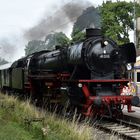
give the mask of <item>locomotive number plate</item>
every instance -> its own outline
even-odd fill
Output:
[[[103,58],[110,58],[110,55],[108,54],[102,54],[98,57]]]

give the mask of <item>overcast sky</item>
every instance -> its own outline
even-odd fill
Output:
[[[7,60],[12,61],[21,57],[22,56],[24,56],[24,49],[25,43],[27,43],[28,42],[23,39],[23,33],[27,30],[36,25],[45,15],[45,13],[46,13],[51,16],[54,12],[55,10],[59,8],[59,6],[63,3],[67,3],[75,0],[10,0],[0,0],[0,56],[7,59]],[[101,0],[86,0],[92,2],[93,6],[97,6],[101,4],[102,4],[103,1]],[[76,0],[80,2],[82,0]],[[7,46],[9,45],[7,44],[13,44],[11,45]],[[16,55],[15,53],[16,51]]]

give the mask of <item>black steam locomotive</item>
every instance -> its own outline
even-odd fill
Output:
[[[121,112],[122,112],[122,105],[127,105],[128,109],[128,112],[131,112],[131,105],[139,105],[139,98],[136,96],[121,95],[124,86],[126,86],[129,81],[131,80],[127,78],[127,64],[131,64],[135,63],[136,59],[136,53],[134,44],[130,43],[119,46],[112,40],[103,36],[100,29],[86,29],[86,39],[82,42],[64,48],[58,49],[58,46],[55,51],[50,51],[46,50],[32,54],[24,58],[18,60],[8,67],[3,66],[0,71],[0,82],[1,88],[6,89],[18,90],[20,93],[21,91],[26,95],[31,96],[35,99],[42,104],[46,103],[49,104],[56,104],[65,106],[68,101],[71,106],[77,107],[78,111],[87,116],[101,115],[106,114],[113,116]]]

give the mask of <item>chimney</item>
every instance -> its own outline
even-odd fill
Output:
[[[86,29],[86,38],[95,37],[97,37],[102,36],[101,29],[95,28],[90,28]]]

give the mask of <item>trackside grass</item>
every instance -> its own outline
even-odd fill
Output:
[[[43,111],[38,109],[32,105],[31,106],[30,101],[24,101],[26,102],[20,101],[14,97],[1,94],[0,95],[0,140],[91,140],[94,138],[93,133],[93,128],[87,125],[86,123],[80,124],[74,118],[71,122],[63,118],[60,118],[53,113],[49,113],[43,110]],[[33,121],[33,120],[38,118],[41,120],[39,121]]]

